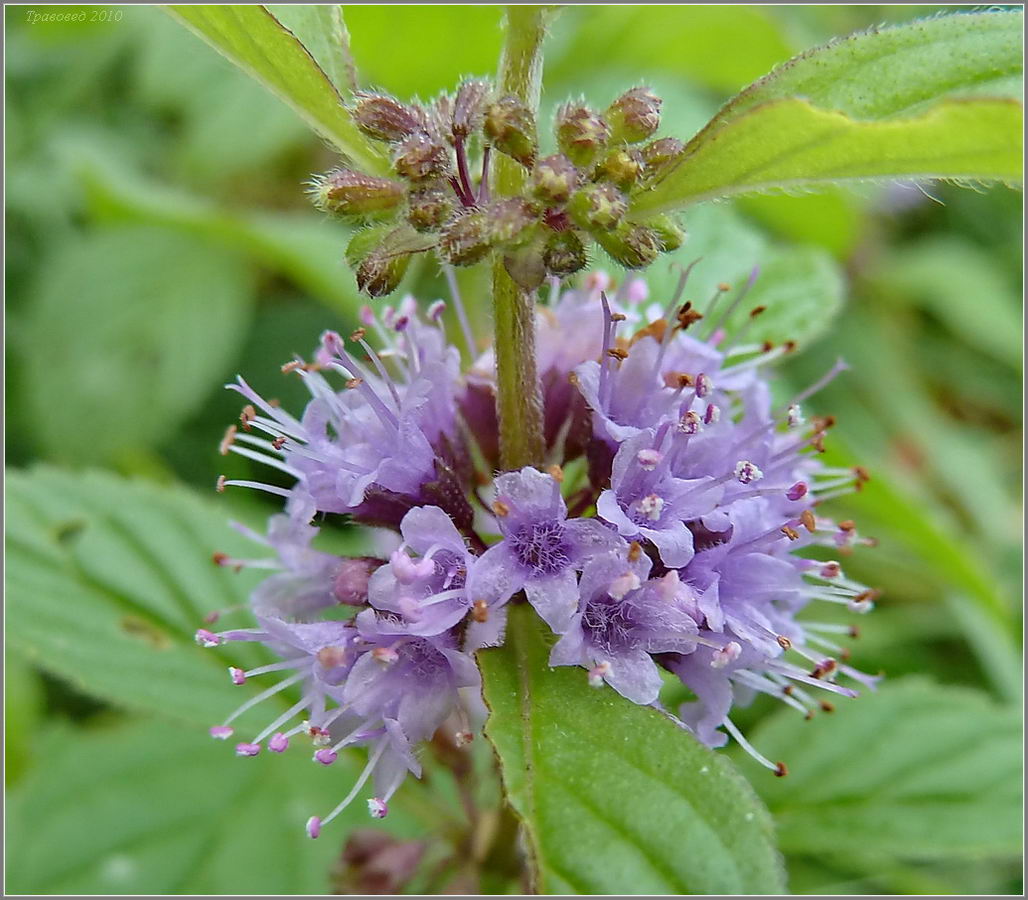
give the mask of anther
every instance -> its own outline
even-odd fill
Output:
[[[229,453],[229,449],[233,444],[238,428],[234,425],[230,425],[226,430],[222,439],[219,445],[219,453],[224,456]]]
[[[792,644],[791,640],[787,637],[783,635],[776,636],[776,640],[779,645],[783,650],[788,650],[792,648]]]
[[[363,383],[363,379],[358,377],[353,378],[349,379],[345,382],[345,387],[348,389],[354,389],[358,387]]]
[[[695,383],[695,392],[697,397],[702,398],[706,397],[712,389],[712,384],[708,376],[702,373],[701,373],[696,376]]]
[[[704,424],[708,425],[713,424],[718,422],[720,418],[720,408],[713,404],[708,404],[703,417]]]
[[[786,765],[782,762],[776,762],[774,773],[776,777],[786,777],[788,774],[788,769]]]
[[[790,684],[787,684],[782,687],[782,693],[786,696],[792,696],[795,690],[794,686]]]
[[[794,428],[805,423],[805,419],[800,406],[796,404],[792,404],[788,406],[787,413],[787,423],[790,428]]]
[[[496,516],[503,518],[509,515],[510,509],[508,505],[501,500],[494,500],[490,507]]]
[[[826,713],[831,713],[835,711],[835,706],[827,700],[821,700],[820,703],[820,708]]]
[[[288,748],[289,742],[288,738],[283,733],[277,732],[268,740],[268,750],[277,753],[282,753]]]
[[[836,669],[837,665],[834,659],[828,658],[818,663],[810,673],[813,678],[818,679],[822,679],[832,674]]]
[[[286,374],[305,368],[303,362],[296,360],[291,360],[281,366],[281,373]]]
[[[313,761],[317,762],[325,766],[331,765],[338,759],[338,754],[330,748],[325,747],[315,751],[312,757]]]
[[[546,468],[547,473],[559,483],[563,481],[564,476],[562,468],[558,465],[554,464]]]
[[[797,482],[790,487],[786,493],[787,498],[791,501],[796,501],[802,498],[806,494],[808,489],[806,483],[802,482]]]
[[[640,587],[641,582],[638,576],[633,572],[627,572],[622,575],[617,577],[612,581],[608,590],[609,596],[616,600],[621,600],[630,592]]]
[[[365,328],[361,327],[356,329],[350,334],[349,339],[353,342],[360,342],[365,338],[367,333]]]
[[[315,839],[320,835],[321,827],[321,822],[320,818],[316,816],[311,816],[306,824],[306,832],[309,838]]]
[[[472,617],[475,622],[483,623],[488,621],[489,615],[488,605],[486,601],[482,599],[479,599],[474,602],[472,609]]]
[[[731,288],[731,284],[724,282],[722,282],[717,285],[717,290],[722,293],[730,292]]]
[[[710,664],[711,668],[719,669],[723,668],[738,659],[742,651],[742,647],[738,642],[730,641],[724,647],[714,651],[712,657]]]
[[[628,357],[628,352],[623,349],[616,347],[607,349],[607,354],[611,357],[622,361]]]
[[[396,650],[390,647],[377,647],[371,651],[373,658],[378,662],[386,666],[393,664],[398,660],[399,656]]]
[[[245,672],[241,669],[237,667],[230,667],[228,669],[232,683],[237,686],[245,684],[247,679]]]
[[[734,472],[735,477],[741,484],[749,484],[763,479],[763,472],[758,466],[751,462],[746,460],[741,460],[737,462]]]
[[[619,313],[612,313],[610,318],[612,322],[621,322],[626,320],[626,315]]]
[[[369,814],[372,818],[381,819],[386,817],[388,813],[388,806],[384,800],[377,798],[370,798],[367,802]]]
[[[816,524],[815,517],[812,511],[808,508],[803,511],[800,516],[801,522],[808,532],[813,533],[816,531]]]
[[[786,525],[781,528],[781,533],[785,535],[789,540],[793,541],[798,540],[800,536],[799,532],[789,525]]]
[[[216,491],[219,493],[223,493],[225,489],[226,476],[222,475],[219,475],[216,484]]]
[[[235,750],[236,756],[247,757],[253,757],[259,754],[260,750],[260,744],[254,743],[244,743],[236,744]]]
[[[221,637],[205,629],[198,629],[195,634],[194,638],[197,644],[203,647],[208,648],[217,646],[224,641]]]
[[[662,454],[657,450],[650,448],[645,448],[637,452],[636,459],[642,469],[649,471],[655,469],[662,459]]]
[[[845,532],[853,532],[856,528],[856,523],[852,520],[845,520],[838,523],[839,529]]]
[[[628,553],[628,558],[629,562],[634,563],[638,561],[641,557],[643,552],[641,544],[636,541],[632,541],[629,546]]]
[[[274,449],[278,450],[282,448],[287,440],[285,436],[281,436],[272,441],[272,445]]]
[[[221,740],[225,740],[232,736],[234,732],[233,727],[221,725],[223,726],[213,726],[209,729],[209,733],[212,738]]]
[[[248,403],[241,412],[240,417],[240,421],[244,430],[249,431],[250,429],[250,424],[255,420],[257,416],[255,408]]]
[[[703,314],[692,308],[692,302],[687,302],[680,308],[676,314],[676,320],[679,326],[683,331],[687,329],[693,324],[703,318]]]
[[[346,661],[346,652],[345,648],[337,646],[326,646],[319,649],[316,654],[317,662],[323,667],[329,669],[338,667],[344,665]]]
[[[822,578],[832,579],[838,577],[841,573],[841,565],[836,561],[827,561],[821,568],[819,573]]]
[[[454,743],[456,747],[461,748],[473,742],[474,736],[472,732],[464,730],[463,731],[459,731],[454,734]]]

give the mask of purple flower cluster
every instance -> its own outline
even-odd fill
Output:
[[[609,279],[594,272],[580,290],[554,291],[537,316],[537,363],[543,381],[548,459],[543,467],[498,474],[492,357],[486,353],[462,374],[459,351],[446,340],[441,300],[422,319],[412,298],[375,316],[368,309],[349,343],[327,332],[311,362],[295,359],[282,368],[305,381],[312,398],[299,419],[260,397],[241,379],[231,387],[246,398],[241,430],[231,427],[220,448],[268,464],[291,478],[291,484],[219,479],[219,487],[245,485],[285,497],[285,513],[272,517],[267,536],[248,533],[270,549],[268,560],[217,558],[221,564],[276,569],[251,596],[256,627],[196,633],[201,645],[258,641],[281,660],[246,671],[230,668],[233,683],[277,672],[283,679],[248,700],[210,734],[227,739],[239,714],[289,688],[298,699],[251,739],[235,746],[241,756],[284,751],[297,736],[311,742],[314,762],[330,766],[345,748],[366,746],[369,760],[355,786],[334,810],[307,823],[312,838],[374,779],[369,811],[380,818],[407,772],[421,773],[415,748],[445,727],[458,746],[470,740],[482,710],[474,650],[502,643],[507,603],[527,600],[556,636],[549,663],[583,667],[592,686],[608,685],[633,703],[656,705],[667,681],[677,677],[695,699],[681,706],[675,719],[711,747],[733,736],[757,759],[780,775],[786,770],[751,748],[729,717],[732,706],[764,692],[809,715],[820,705],[807,688],[853,697],[837,677],[871,686],[875,681],[845,664],[846,652],[832,639],[850,627],[797,619],[813,599],[868,612],[876,593],[846,577],[821,547],[844,552],[861,541],[852,522],[835,522],[821,514],[820,502],[861,485],[865,472],[824,467],[818,457],[830,419],[804,417],[800,405],[844,366],[781,405],[772,400],[766,365],[789,350],[727,336],[723,327],[748,286],[720,311],[724,285],[701,314],[681,302],[687,274],[663,307],[651,306],[643,281],[628,282],[608,298]],[[312,548],[321,522],[340,514],[399,533],[393,549],[379,557],[340,557]],[[365,339],[374,331],[379,352]]]

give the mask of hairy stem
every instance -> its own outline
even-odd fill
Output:
[[[495,354],[497,373],[497,407],[501,464],[507,470],[541,463],[545,452],[542,396],[535,356],[534,310],[535,296],[518,286],[507,273],[502,258],[493,264],[493,309],[495,324]],[[506,10],[506,37],[498,78],[499,92],[516,96],[537,115],[541,88],[542,60],[541,48],[545,27],[551,8],[538,6],[509,6]],[[496,155],[493,189],[500,197],[520,193],[526,180],[525,169],[509,157]]]

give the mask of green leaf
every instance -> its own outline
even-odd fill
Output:
[[[330,80],[341,96],[347,97],[357,89],[355,68],[349,47],[350,38],[343,17],[342,6],[335,4],[273,4],[266,7],[275,18],[298,38]]]
[[[550,644],[543,625],[528,605],[510,609],[505,646],[479,653],[486,700],[492,712],[485,731],[499,755],[507,797],[527,827],[541,892],[590,894],[775,893],[783,889],[782,871],[774,846],[769,819],[752,792],[724,757],[712,752],[653,709],[636,706],[610,690],[589,688],[582,669],[546,667]]]
[[[1010,96],[1021,72],[1021,13],[956,14],[859,35],[798,56],[731,100],[687,146],[679,165],[654,188],[640,195],[633,204],[633,213],[648,214],[678,208],[706,199],[778,189],[795,189],[842,181],[904,177],[1017,180],[1021,174],[1022,105]]]
[[[859,848],[859,853],[928,860],[1019,854],[1021,839],[1021,780],[1020,717],[1015,707],[1000,707],[978,692],[911,679],[884,685],[877,694],[867,694],[836,712],[805,723],[785,710],[757,729],[751,738],[761,751],[789,763],[790,775],[785,780],[760,782],[761,793],[775,817],[783,850],[790,853],[835,853]]]
[[[224,669],[240,659],[255,660],[252,653],[239,656],[228,650],[204,651],[191,638],[207,612],[242,604],[254,582],[252,573],[233,573],[211,563],[212,551],[249,556],[256,547],[228,526],[227,512],[185,490],[126,480],[101,472],[74,473],[43,467],[8,473],[7,502],[7,639],[33,662],[91,694],[127,708],[158,713],[199,727],[217,723],[251,693],[249,686],[233,688]]]
[[[342,755],[332,768],[317,767],[300,747],[247,760],[234,757],[231,747],[213,742],[204,735],[156,721],[144,720],[91,733],[66,729],[50,733],[36,770],[9,795],[7,836],[9,840],[8,889],[21,893],[70,894],[321,894],[329,892],[328,876],[349,830],[370,824],[364,804],[353,804],[317,842],[306,838],[303,825],[309,815],[324,811],[346,793],[361,768],[358,760]],[[403,837],[418,836],[419,828],[397,803],[379,827]]]
[[[202,403],[218,380],[226,376],[242,342],[251,312],[251,270],[236,256],[192,238],[158,229],[129,227],[93,232],[60,246],[48,259],[18,335],[26,376],[23,387],[35,437],[50,458],[83,462],[107,461],[166,439]]]
[[[388,170],[388,158],[358,130],[347,110],[337,89],[304,45],[263,6],[174,5],[166,8],[212,46],[287,102],[315,131],[328,140],[357,167],[369,172],[383,173]]]

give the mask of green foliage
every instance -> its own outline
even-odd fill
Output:
[[[77,734],[67,727],[50,728],[37,771],[10,796],[9,811],[16,825],[7,831],[9,853],[8,888],[18,893],[187,894],[327,894],[328,878],[340,848],[329,836],[313,842],[304,833],[304,821],[313,812],[322,810],[356,778],[361,766],[342,756],[330,770],[313,764],[302,750],[240,761],[225,744],[213,745],[202,731],[190,731],[148,718]],[[386,823],[390,831],[406,837],[419,830],[405,810],[397,809]],[[364,823],[367,814],[355,806],[343,813],[342,829]]]
[[[797,722],[795,713],[781,712],[754,731],[753,740],[773,758],[787,760],[791,771],[788,779],[759,781],[760,793],[775,816],[780,844],[787,853],[845,855],[851,848],[862,854],[917,860],[975,859],[987,855],[1018,855],[1022,838],[1020,718],[1015,707],[1000,707],[978,692],[935,686],[918,678],[886,683],[876,695],[866,695],[808,723]]]
[[[635,201],[632,212],[640,215],[675,209],[707,199],[769,190],[802,188],[826,182],[908,176],[947,178],[1017,180],[1021,172],[1022,105],[1008,96],[1017,88],[1021,74],[1020,36],[1022,17],[1015,12],[953,15],[861,35],[798,56],[731,100],[687,146],[680,165],[658,185]]]
[[[725,761],[654,710],[630,705],[612,691],[589,688],[581,669],[548,669],[549,640],[529,606],[511,608],[504,647],[480,652],[485,698],[492,712],[486,731],[499,756],[507,795],[529,830],[542,893],[618,894],[663,893],[776,893],[783,887],[780,864],[773,846],[771,822],[750,789]]]
[[[170,6],[170,11],[220,52],[250,73],[296,110],[315,131],[334,144],[342,154],[364,170],[380,172],[387,168],[385,159],[356,128],[336,88],[308,50],[264,6]]]
[[[23,324],[26,340],[35,347],[54,346],[59,352],[30,354],[25,360],[29,386],[27,405],[37,439],[53,458],[91,462],[117,459],[121,453],[165,439],[175,432],[237,352],[248,323],[250,290],[247,271],[233,255],[207,246],[193,239],[143,227],[97,233],[65,246],[42,274],[37,298]],[[181,271],[175,279],[154,280],[153,272]],[[78,339],[85,330],[93,336],[87,344]]]
[[[253,544],[225,527],[225,513],[180,488],[159,487],[142,481],[127,481],[98,472],[81,475],[40,467],[28,473],[12,473],[8,479],[7,612],[8,637],[38,665],[93,695],[133,710],[158,713],[187,723],[199,730],[220,720],[246,697],[250,687],[235,691],[224,672],[233,654],[204,652],[191,637],[210,610],[230,608],[244,601],[254,578],[219,568],[210,561],[214,550],[245,555],[254,551]]]

